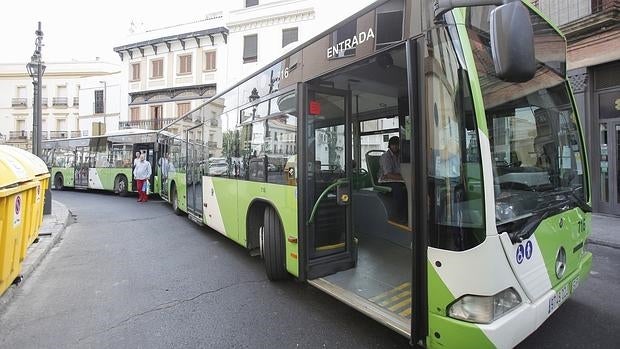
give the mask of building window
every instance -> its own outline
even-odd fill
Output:
[[[258,0],[247,0],[245,1],[245,5],[246,9],[248,7],[256,6],[260,3],[259,2]]]
[[[150,113],[152,126],[151,129],[160,129],[162,126],[162,109],[163,109],[161,105],[156,105],[158,106],[151,106],[150,109]]]
[[[131,64],[132,76],[132,81],[139,81],[140,79],[140,63],[133,63],[135,64]]]
[[[26,87],[22,86],[18,86],[20,87],[17,87],[17,97],[20,98],[27,98],[27,92]]]
[[[130,121],[139,121],[141,117],[140,114],[140,107],[133,107],[131,108],[130,109]]]
[[[282,47],[284,47],[289,44],[298,41],[298,29],[296,26],[295,28],[291,28],[285,29],[282,30]]]
[[[186,114],[190,111],[191,105],[188,101],[187,103],[178,103],[177,106],[177,115],[178,117],[182,116]]]
[[[187,54],[189,55],[185,55],[179,56],[179,74],[190,74],[192,71],[192,54]]]
[[[102,90],[95,90],[95,108],[94,113],[97,114],[103,113],[105,112],[104,107],[104,91]]]
[[[67,131],[67,126],[66,119],[57,119],[57,130],[60,131]]]
[[[257,33],[252,35],[244,36],[244,44],[243,59],[243,63],[257,62]]]
[[[209,51],[205,52],[204,62],[205,62],[204,66],[204,70],[207,71],[211,71],[216,70],[216,51]]]
[[[152,67],[152,73],[151,78],[162,78],[163,76],[163,59],[158,59],[151,61]]]
[[[26,121],[22,119],[20,120],[16,120],[16,131],[25,131],[26,129]]]

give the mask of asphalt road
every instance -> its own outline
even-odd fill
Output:
[[[184,217],[175,216],[164,202],[135,203],[136,198],[121,198],[107,193],[54,192],[54,198],[66,204],[77,218],[61,241],[28,280],[24,281],[12,302],[0,318],[0,348],[171,348],[377,348],[408,347],[408,340],[308,285],[293,281],[274,283],[266,280],[261,260],[249,256],[243,248],[212,231],[199,227]],[[617,330],[620,317],[620,250],[590,245],[595,257],[594,274],[542,327],[522,344],[522,348],[591,347],[611,348],[620,343],[620,335]]]

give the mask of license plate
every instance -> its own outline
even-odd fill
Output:
[[[568,283],[559,290],[554,296],[549,299],[548,314],[552,313],[559,308],[559,307],[575,290],[579,285],[579,277],[577,277]]]

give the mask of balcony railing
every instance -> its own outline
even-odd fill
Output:
[[[48,106],[48,98],[44,97],[46,98],[42,98],[41,101],[42,108],[47,108]]]
[[[10,131],[9,134],[9,139],[10,141],[19,140],[24,140],[28,139],[28,131]]]
[[[73,106],[78,106],[79,104],[79,97],[73,97]]]
[[[162,119],[139,120],[129,121],[123,121],[119,122],[119,129],[135,128],[152,130],[156,130],[166,126],[176,119],[174,118],[164,118]]]
[[[602,11],[607,8],[614,5],[612,4],[619,1],[615,0],[575,0],[568,6],[566,0],[538,0],[533,2],[544,14],[548,16],[553,23],[560,26],[569,23],[576,21],[580,19]]]
[[[68,131],[50,131],[50,139],[60,139],[67,138],[67,137],[69,133]]]
[[[82,136],[82,132],[78,130],[79,131],[71,131],[70,133],[70,137],[73,138]]]
[[[68,106],[68,98],[66,97],[53,97],[53,98],[52,102],[53,106]]]
[[[12,107],[23,107],[23,108],[27,107],[27,98],[12,98]]]

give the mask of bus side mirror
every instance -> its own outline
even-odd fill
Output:
[[[519,1],[513,1],[497,7],[490,12],[490,32],[492,54],[497,77],[508,82],[525,82],[533,78],[536,72],[537,65],[535,55],[533,27],[531,21],[528,9]]]

